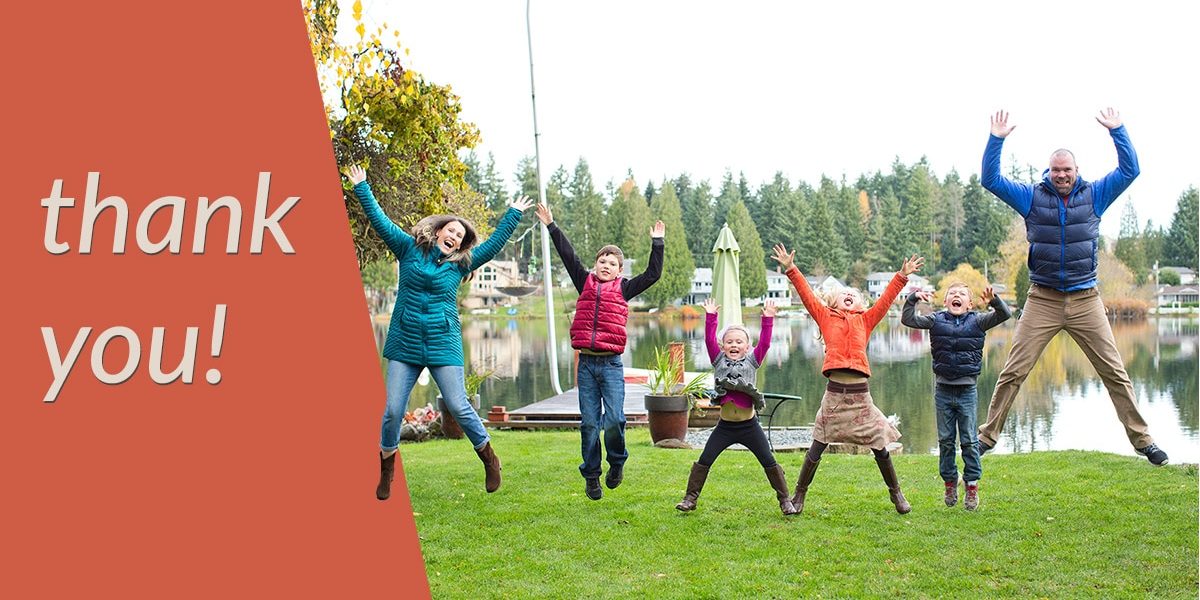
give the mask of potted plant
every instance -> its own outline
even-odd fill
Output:
[[[684,360],[672,360],[671,352],[663,346],[655,349],[655,360],[650,370],[646,384],[648,391],[644,400],[651,437],[654,443],[667,439],[683,440],[686,436],[689,412],[695,407],[695,400],[703,391],[704,375],[699,375],[689,381],[682,383],[684,375]]]
[[[478,411],[480,404],[479,390],[482,384],[493,376],[495,370],[490,370],[484,373],[471,372],[465,374],[464,381],[467,398],[474,409]],[[438,398],[438,406],[442,416],[442,431],[444,436],[450,439],[460,439],[464,437],[464,433],[445,403],[440,394]]]

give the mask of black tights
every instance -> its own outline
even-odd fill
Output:
[[[820,442],[814,439],[806,455],[807,460],[813,462],[819,462],[821,456],[827,447],[828,443]],[[890,453],[885,449],[877,449],[871,448],[872,452],[877,461],[881,461],[890,457]]]
[[[711,466],[722,452],[729,446],[735,443],[740,443],[752,451],[762,466],[766,468],[774,467],[777,463],[772,453],[766,436],[759,422],[755,417],[744,421],[733,421],[719,420],[707,441],[700,457],[697,462],[705,466]]]

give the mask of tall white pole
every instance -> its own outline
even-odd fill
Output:
[[[556,394],[564,393],[559,380],[557,352],[556,329],[553,296],[553,279],[550,258],[550,242],[548,230],[543,224],[541,228],[543,266],[542,271],[544,282],[545,299],[548,339],[547,344],[551,382]],[[533,111],[533,117],[535,152],[535,167],[536,171],[539,203],[545,203],[540,166],[539,136],[536,113],[536,101],[530,20],[530,4],[531,0],[527,0],[526,7],[527,35],[530,63],[531,99]]]

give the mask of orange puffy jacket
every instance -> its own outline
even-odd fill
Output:
[[[834,369],[851,369],[869,377],[871,373],[866,351],[871,331],[882,319],[909,279],[897,271],[878,301],[865,311],[846,311],[829,307],[816,296],[807,281],[797,267],[793,266],[785,273],[800,295],[804,305],[819,327],[826,346],[822,373],[826,376]]]

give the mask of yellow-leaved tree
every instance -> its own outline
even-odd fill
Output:
[[[974,308],[979,309],[987,308],[981,301],[981,295],[984,289],[989,283],[981,273],[968,263],[960,263],[954,270],[946,274],[940,279],[938,287],[934,294],[934,302],[938,305],[942,305],[947,291],[950,285],[956,282],[964,283],[970,288],[972,301]]]
[[[364,23],[361,2],[357,1],[351,7],[358,41],[344,46],[335,40],[340,10],[335,0],[302,0],[336,157],[340,167],[355,163],[367,168],[369,181],[379,203],[392,220],[406,228],[428,214],[453,213],[469,219],[481,230],[486,228],[489,217],[485,199],[465,182],[466,167],[458,153],[480,141],[476,126],[461,120],[459,100],[448,85],[433,84],[402,64],[407,53],[398,42],[399,33],[389,30],[386,24],[369,33]],[[369,225],[345,182],[345,197],[360,266],[391,256],[378,236],[368,235]]]

